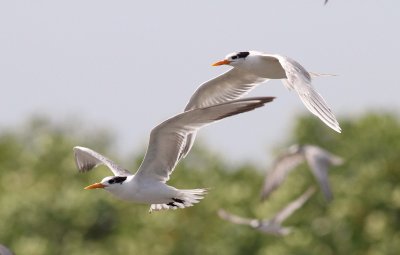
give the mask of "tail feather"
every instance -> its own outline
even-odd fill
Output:
[[[152,204],[149,210],[150,214],[153,211],[167,210],[171,209],[175,210],[178,208],[184,209],[182,208],[190,207],[199,202],[200,202],[200,200],[204,198],[208,191],[208,189],[194,189],[190,190],[178,190],[180,191],[180,195],[175,198],[171,198],[171,202],[164,204]]]

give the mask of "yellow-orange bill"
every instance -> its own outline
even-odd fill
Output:
[[[230,61],[226,60],[221,60],[223,61],[219,61],[211,65],[214,66],[226,65],[230,64]]]
[[[104,188],[106,186],[100,183],[95,183],[93,184],[88,186],[83,189],[87,190],[92,189]]]

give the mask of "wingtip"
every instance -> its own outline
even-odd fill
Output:
[[[265,193],[263,190],[260,195],[260,202],[265,202],[265,199],[266,201],[269,196],[269,193]]]
[[[342,134],[342,130],[339,124],[335,118],[335,123],[331,123],[320,117],[321,116],[316,115],[323,123],[324,121],[324,124],[336,132],[340,134],[341,132]]]
[[[86,147],[78,146],[74,146],[73,149],[73,151],[82,150],[86,149],[84,148]]]
[[[332,202],[334,198],[332,193],[328,193],[330,194],[325,194],[323,195],[325,199],[326,203],[328,203]]]
[[[277,98],[273,96],[269,96],[271,97],[263,97],[263,100],[261,101],[267,102],[271,102]]]
[[[252,99],[257,100],[259,100],[257,101],[261,104],[259,105],[264,105],[273,101],[277,98],[272,96],[270,97],[257,97],[253,98]],[[250,98],[248,98],[250,99],[252,98]]]

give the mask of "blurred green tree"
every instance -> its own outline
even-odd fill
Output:
[[[86,174],[78,174],[74,164],[72,146],[79,145],[90,147],[106,155],[133,171],[137,169],[143,155],[131,157],[127,164],[111,152],[111,135],[101,130],[80,133],[73,125],[55,125],[42,118],[36,118],[20,129],[0,132],[0,241],[13,249],[18,254],[99,254],[305,254],[397,254],[400,249],[400,122],[395,114],[370,114],[356,119],[341,119],[343,134],[336,134],[312,117],[299,118],[291,136],[278,147],[277,152],[293,143],[305,143],[318,145],[346,158],[345,165],[330,170],[330,179],[335,199],[327,205],[319,192],[300,210],[287,220],[285,225],[294,227],[293,233],[283,238],[263,235],[249,228],[234,225],[219,219],[215,212],[221,207],[245,217],[268,218],[315,182],[305,163],[291,174],[279,189],[264,204],[259,202],[259,195],[266,167],[261,169],[250,165],[231,166],[202,147],[197,146],[186,159],[179,164],[170,181],[172,185],[181,188],[210,187],[210,192],[203,201],[193,207],[182,210],[147,213],[149,206],[119,201],[104,191],[84,191],[83,187],[111,173],[104,167]]]

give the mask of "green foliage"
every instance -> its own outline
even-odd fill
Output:
[[[370,114],[358,119],[341,120],[343,134],[337,134],[312,117],[300,118],[292,136],[283,144],[298,143],[316,144],[346,159],[345,165],[330,169],[330,179],[335,199],[327,205],[321,193],[314,195],[308,203],[285,222],[286,226],[293,226],[293,233],[285,237],[266,236],[244,226],[237,226],[219,219],[216,212],[220,207],[245,217],[267,218],[271,216],[315,182],[305,164],[294,171],[279,189],[264,203],[259,202],[259,195],[265,171],[249,165],[230,167],[217,157],[198,147],[184,160],[179,164],[169,183],[178,188],[196,188],[207,187],[211,189],[205,199],[193,207],[182,210],[148,213],[149,206],[119,201],[106,192],[98,190],[87,191],[82,188],[111,174],[104,166],[87,174],[78,173],[74,164],[72,147],[76,145],[88,146],[105,154],[117,162],[124,162],[111,152],[110,135],[102,131],[81,133],[72,127],[60,127],[38,118],[24,128],[11,131],[3,131],[0,135],[0,242],[10,247],[18,254],[96,254],[305,254],[396,254],[400,249],[400,169],[400,123],[395,115]],[[125,167],[135,172],[142,156],[134,156]]]

